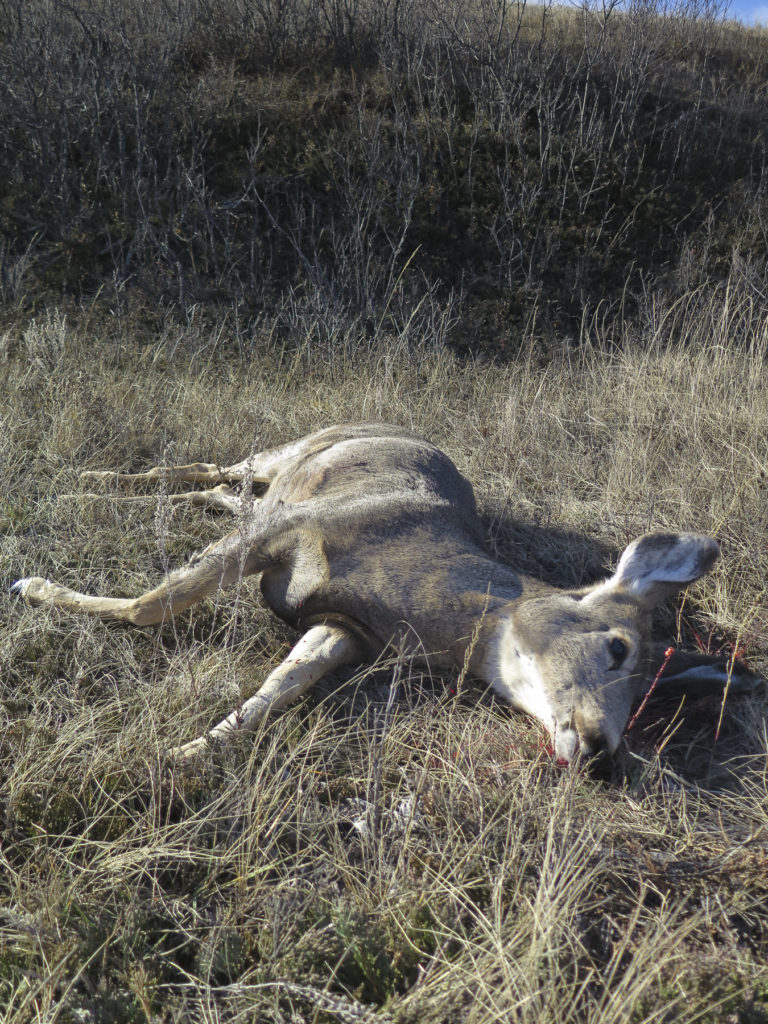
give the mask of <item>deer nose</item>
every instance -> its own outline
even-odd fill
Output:
[[[616,747],[611,742],[608,734],[593,722],[586,723],[579,712],[558,724],[554,722],[554,748],[556,757],[569,761],[596,759],[604,760]]]
[[[557,758],[570,762],[574,762],[578,760],[597,760],[601,762],[605,761],[612,748],[606,736],[597,729],[579,730],[567,723],[554,730],[554,753]]]
[[[556,758],[569,762],[573,761],[578,757],[580,750],[580,743],[578,734],[573,728],[567,726],[559,728],[556,728],[554,732],[554,752]]]

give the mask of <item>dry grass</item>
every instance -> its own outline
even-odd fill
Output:
[[[720,738],[714,741],[720,702],[689,697],[682,707],[655,704],[634,728],[609,780],[554,766],[537,726],[468,683],[457,698],[449,680],[427,679],[403,663],[332,680],[228,753],[210,753],[193,779],[170,774],[163,751],[198,734],[255,689],[291,637],[258,603],[252,584],[198,606],[168,628],[140,630],[31,610],[0,595],[0,999],[5,1021],[544,1022],[768,1021],[768,920],[765,697],[727,703]],[[744,648],[755,669],[768,667],[766,580],[768,576],[768,344],[746,305],[712,296],[674,322],[674,310],[647,319],[625,351],[607,331],[584,331],[579,349],[547,363],[530,350],[505,368],[462,362],[428,338],[316,336],[289,350],[266,332],[248,340],[253,356],[246,371],[217,356],[230,341],[221,325],[167,326],[151,347],[53,313],[5,339],[0,404],[0,562],[3,580],[39,573],[92,592],[136,594],[226,528],[219,517],[165,507],[161,496],[142,508],[79,496],[77,471],[209,458],[226,462],[333,421],[379,418],[408,424],[440,442],[475,483],[490,536],[502,556],[564,584],[598,577],[628,538],[652,526],[713,531],[724,541],[725,558],[715,572],[658,621],[663,638]]]

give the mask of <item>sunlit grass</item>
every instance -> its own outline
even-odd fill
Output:
[[[606,780],[554,766],[537,723],[502,707],[470,681],[432,678],[403,663],[336,677],[227,751],[210,751],[192,776],[177,775],[165,751],[197,735],[253,692],[293,638],[260,604],[251,584],[202,604],[160,630],[70,618],[0,597],[0,780],[0,997],[8,1020],[419,1021],[762,1021],[767,1017],[765,696],[728,700],[718,741],[719,700],[648,705]],[[715,296],[665,336],[671,316],[649,324],[631,347],[615,347],[616,335],[585,332],[579,350],[550,362],[529,355],[505,367],[460,361],[430,339],[336,336],[326,348],[286,351],[264,339],[248,373],[207,352],[214,326],[176,327],[173,355],[162,335],[153,348],[122,342],[118,363],[74,322],[37,323],[11,345],[2,384],[2,577],[43,574],[94,592],[134,595],[228,528],[226,518],[182,509],[159,516],[156,496],[137,506],[79,497],[78,471],[205,458],[223,463],[335,421],[384,418],[420,429],[443,446],[476,486],[488,533],[500,556],[563,585],[600,576],[629,538],[650,527],[712,531],[725,543],[722,563],[656,624],[661,640],[741,648],[757,670],[768,664],[765,593],[768,523],[765,483],[768,421],[764,334],[737,304],[725,312]],[[719,338],[739,332],[752,344],[725,346]]]

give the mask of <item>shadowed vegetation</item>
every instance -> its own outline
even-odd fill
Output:
[[[524,328],[534,329],[545,350],[576,340],[585,315],[633,320],[651,301],[679,299],[734,274],[763,309],[766,291],[766,53],[764,33],[725,22],[712,0],[661,7],[645,0],[576,9],[504,4],[499,0],[406,0],[369,4],[363,0],[141,0],[78,0],[69,4],[1,0],[0,16],[0,216],[3,299],[31,311],[67,295],[126,310],[137,292],[188,317],[194,307],[223,309],[246,327],[263,320],[289,333],[297,306],[307,315],[358,322],[371,334],[383,317],[401,325],[422,314],[426,300],[439,301],[458,321],[448,340],[454,347],[504,356],[518,350]]]

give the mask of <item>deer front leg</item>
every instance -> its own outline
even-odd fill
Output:
[[[249,547],[239,532],[235,531],[206,549],[186,566],[170,575],[160,586],[134,599],[114,598],[86,595],[49,580],[37,577],[19,579],[12,585],[11,592],[20,596],[28,604],[35,606],[45,605],[56,607],[68,612],[92,614],[104,619],[117,619],[139,625],[147,625],[165,622],[206,596],[235,583],[238,578],[262,571],[269,566],[257,544]]]
[[[654,644],[652,656],[653,674],[666,662],[664,669],[659,678],[657,691],[661,696],[666,692],[689,691],[693,694],[721,691],[728,685],[731,694],[750,694],[762,683],[760,677],[738,661],[727,657],[695,652],[675,651],[667,661],[663,644]]]
[[[173,754],[183,759],[193,757],[205,747],[209,740],[226,740],[241,730],[253,731],[269,712],[277,710],[307,691],[323,676],[340,666],[358,660],[361,655],[359,643],[349,631],[337,626],[324,624],[312,627],[293,648],[286,659],[270,674],[257,693],[203,736],[173,750]]]

